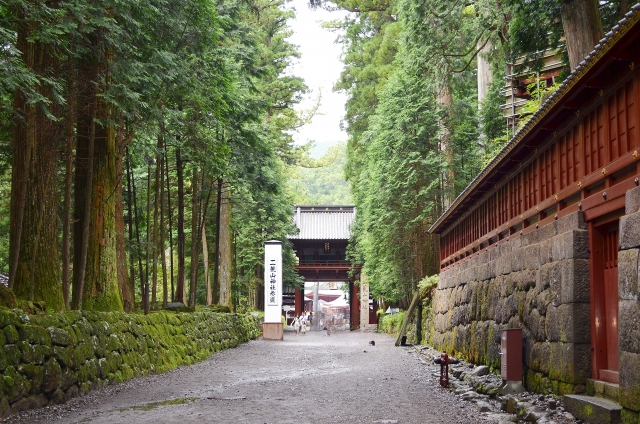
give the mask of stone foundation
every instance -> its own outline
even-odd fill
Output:
[[[626,416],[637,416],[640,411],[640,288],[639,281],[640,269],[639,265],[640,249],[640,186],[626,192],[626,215],[621,218],[620,224],[618,264],[619,319],[618,323],[619,335],[619,400]]]
[[[500,330],[508,328],[523,328],[524,384],[530,391],[562,393],[582,392],[591,372],[588,239],[587,226],[582,212],[576,212],[522,236],[515,235],[499,246],[488,249],[441,273],[438,287],[433,302],[433,327],[427,330],[430,341],[436,348],[461,356],[475,363],[488,365],[498,369],[500,365]]]
[[[270,340],[283,341],[283,323],[263,323],[263,340]]]

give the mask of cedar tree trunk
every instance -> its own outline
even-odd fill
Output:
[[[96,85],[103,79],[108,82],[108,66],[110,62],[110,56],[108,52],[98,61],[99,52],[91,51],[82,59],[80,74],[83,78],[84,87],[79,88],[79,98],[82,102],[78,110],[77,162],[75,183],[74,266],[74,306],[87,310],[112,311],[123,309],[118,283],[116,237],[116,193],[119,177],[116,167],[116,136],[113,126],[108,123],[111,112],[110,107],[102,99]],[[91,45],[96,49],[103,44],[105,36],[98,31],[91,38]],[[86,266],[82,265],[83,249],[86,248]],[[93,140],[93,159],[88,153]],[[82,233],[88,229],[88,237]],[[94,115],[100,121],[95,123]],[[89,165],[90,159],[94,164]]]
[[[209,253],[207,241],[206,230],[206,226],[202,224],[201,233],[201,237],[203,256],[203,261],[204,275],[206,291],[206,305],[211,307],[212,303],[212,297],[211,282],[209,265]]]
[[[218,225],[220,230],[219,235],[219,304],[223,306],[228,306],[231,310],[233,309],[232,300],[232,258],[231,208],[229,187],[228,183],[221,197],[220,218]]]
[[[565,0],[562,7],[561,14],[563,26],[571,69],[574,70],[583,59],[588,55],[603,36],[602,25],[597,0]]]
[[[64,138],[64,131],[44,114],[40,104],[30,104],[22,92],[15,92],[14,107],[22,117],[15,120],[12,144],[13,148],[13,157],[10,222],[10,285],[18,298],[33,300],[44,300],[49,308],[60,311],[65,308],[62,290],[57,225],[58,219],[57,215],[58,195],[56,173],[58,150]],[[29,39],[31,28],[23,22],[18,32],[18,47],[22,52],[25,65],[38,75],[43,75],[46,70],[57,66],[57,61],[44,43]],[[50,88],[44,83],[40,93],[45,97],[50,97]],[[54,114],[60,111],[51,109]]]
[[[135,309],[135,290],[133,282],[133,271],[130,276],[127,269],[124,211],[123,192],[123,181],[120,177],[117,182],[116,199],[116,231],[117,265],[118,281],[122,297],[124,310],[132,313]],[[120,125],[117,145],[116,166],[116,173],[121,176],[124,174],[124,157],[126,145],[123,134],[123,126]],[[133,270],[133,262],[130,269]],[[131,210],[129,204],[129,214]]]
[[[167,266],[166,262],[165,231],[165,202],[164,169],[164,162],[166,159],[163,153],[160,157],[161,172],[160,177],[160,250],[163,282],[163,308],[166,308],[168,303]]]
[[[220,261],[220,228],[222,205],[222,199],[223,179],[218,177],[217,184],[216,218],[215,248],[214,257],[214,266],[213,289],[213,303],[217,303],[219,298],[220,286],[220,267],[219,269]]]
[[[198,276],[199,254],[199,236],[200,211],[201,197],[199,183],[201,178],[196,166],[193,170],[192,189],[191,242],[190,279],[189,302],[189,307],[195,307],[196,301],[197,282]]]
[[[174,301],[186,304],[185,263],[185,244],[184,221],[184,181],[183,166],[184,166],[179,146],[176,149],[176,167],[178,191],[177,190],[178,204],[177,240],[178,254],[178,274]]]

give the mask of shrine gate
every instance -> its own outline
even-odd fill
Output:
[[[331,206],[314,205],[310,206],[296,206],[293,220],[299,231],[298,235],[287,236],[294,246],[298,261],[296,271],[308,281],[315,282],[348,282],[349,286],[350,318],[351,329],[358,329],[362,323],[369,324],[369,309],[368,288],[366,288],[366,298],[361,302],[360,289],[362,285],[354,284],[354,279],[349,275],[352,265],[346,258],[346,251],[351,232],[350,227],[354,220],[356,211],[355,206]],[[295,290],[295,315],[299,315],[303,312],[304,296],[303,290]],[[361,311],[366,301],[365,313]]]

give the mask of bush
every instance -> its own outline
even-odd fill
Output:
[[[385,333],[390,335],[394,337],[398,337],[402,324],[406,315],[406,311],[402,311],[397,313],[391,314],[387,314],[379,316],[378,325],[378,332]]]

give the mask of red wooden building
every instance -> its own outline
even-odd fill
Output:
[[[560,393],[595,392],[603,387],[632,414],[640,412],[640,310],[638,282],[638,248],[640,244],[639,132],[640,108],[640,5],[636,5],[516,134],[510,142],[455,200],[452,205],[433,225],[429,232],[440,234],[441,277],[435,301],[435,327],[432,333],[433,344],[463,353],[479,362],[499,363],[498,341],[500,329],[519,327],[524,328],[524,382],[530,389]]]

